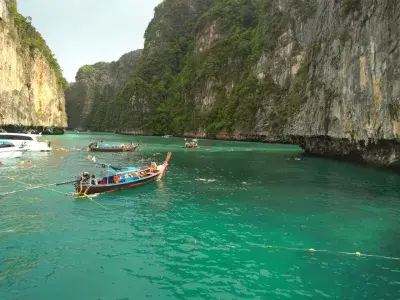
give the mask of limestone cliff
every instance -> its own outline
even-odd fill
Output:
[[[12,0],[0,0],[0,127],[20,126],[29,127],[41,126],[66,128],[67,123],[63,85],[64,79],[61,75],[61,71],[53,55],[41,36],[30,23],[31,19],[21,16],[16,10],[16,2]]]
[[[138,64],[141,54],[141,50],[137,50],[123,55],[119,60],[110,63],[100,62],[93,65],[87,65],[80,68],[76,76],[76,82],[71,83],[71,87],[67,94],[67,110],[69,118],[68,123],[69,128],[81,128],[102,131],[106,131],[114,129],[110,125],[114,119],[118,118],[118,112],[114,112],[113,106],[118,92],[134,70]],[[117,114],[115,118],[114,114]]]
[[[144,131],[150,134],[170,134],[297,143],[310,153],[333,156],[394,167],[400,166],[399,128],[400,110],[400,2],[391,0],[234,0],[164,0],[155,10],[155,14],[145,33],[145,45],[141,61],[133,76],[121,90],[114,104],[119,129],[123,131]]]

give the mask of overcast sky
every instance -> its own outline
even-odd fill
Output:
[[[41,0],[19,0],[18,5],[20,14],[32,17],[32,23],[42,35],[58,60],[64,72],[64,76],[69,82],[74,81],[78,68],[86,64],[92,64],[99,61],[111,61],[116,60],[125,53],[143,47],[143,36],[146,28],[153,16],[154,8],[162,0]]]

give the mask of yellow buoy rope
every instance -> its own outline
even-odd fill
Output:
[[[94,200],[92,196],[88,195],[87,193],[92,184],[90,182],[89,184],[85,191],[82,194],[83,187],[81,182],[80,189],[81,190],[77,193],[74,193],[73,196],[77,198],[87,198],[94,203],[98,205],[107,210],[108,210],[105,206],[101,204]]]
[[[308,248],[302,248],[286,247],[270,245],[265,245],[264,248],[269,248],[286,250],[297,251],[301,251],[308,252],[312,254],[316,253],[317,252],[324,252],[334,254],[339,254],[350,255],[360,257],[369,257],[386,259],[395,260],[400,260],[400,257],[382,256],[383,255],[368,254],[362,253],[358,251],[356,252],[349,252],[333,251],[321,249]]]
[[[42,184],[37,185],[38,187],[52,191],[60,194],[65,195],[65,193],[58,191],[54,189],[49,188],[45,185],[48,185],[42,182],[42,181],[38,179],[41,183]],[[18,183],[22,184],[26,186],[33,186],[32,184],[28,184],[21,181],[17,180],[16,179],[12,177],[8,177],[8,179],[12,180]]]
[[[94,202],[96,204],[107,210],[107,208],[103,205],[92,199],[94,198],[89,195],[87,195],[87,191],[89,190],[90,186],[90,184],[82,195],[82,193],[78,194],[78,196],[84,197],[89,199],[89,200]],[[65,193],[46,187],[46,185],[44,184],[39,184],[41,185],[33,186],[35,188],[36,187],[46,189],[60,194],[65,195],[72,194],[70,193]],[[32,186],[31,184],[28,184],[15,179],[16,178],[10,177],[7,178],[21,184],[22,184],[26,186]]]

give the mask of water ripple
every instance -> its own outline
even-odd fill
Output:
[[[296,299],[313,298],[354,299],[358,298],[391,299],[400,298],[399,286],[400,262],[371,257],[340,254],[344,251],[400,256],[400,222],[397,217],[400,211],[398,186],[400,182],[399,176],[357,166],[311,158],[302,161],[286,160],[294,150],[280,146],[241,143],[237,144],[206,141],[207,147],[190,152],[180,146],[181,139],[142,138],[149,146],[132,155],[120,156],[101,154],[97,159],[122,164],[139,158],[154,159],[153,153],[165,151],[167,144],[174,152],[166,180],[134,190],[102,195],[90,202],[85,199],[75,199],[45,190],[0,199],[0,293],[6,299],[139,299],[147,297],[154,299]],[[5,179],[9,176],[18,176],[28,182],[40,177],[43,182],[62,181],[82,170],[91,168],[87,161],[87,153],[69,152],[68,156],[58,153],[32,158],[36,167],[31,169],[9,168],[0,176],[0,190],[11,190],[19,187]],[[67,136],[54,138],[53,144],[83,147],[91,137],[79,135],[70,140]],[[102,139],[124,139],[120,136],[107,135]],[[307,248],[330,251],[310,253]],[[70,187],[61,187],[60,192],[70,192]]]

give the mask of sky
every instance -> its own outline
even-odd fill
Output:
[[[75,81],[75,76],[78,69],[85,64],[91,64],[101,61],[109,62],[116,60],[125,53],[138,49],[143,48],[144,41],[143,36],[148,24],[153,16],[154,8],[163,0],[43,0],[18,0],[18,10],[22,15],[32,17],[32,23],[42,35],[55,55],[63,71],[64,77],[70,82]]]

